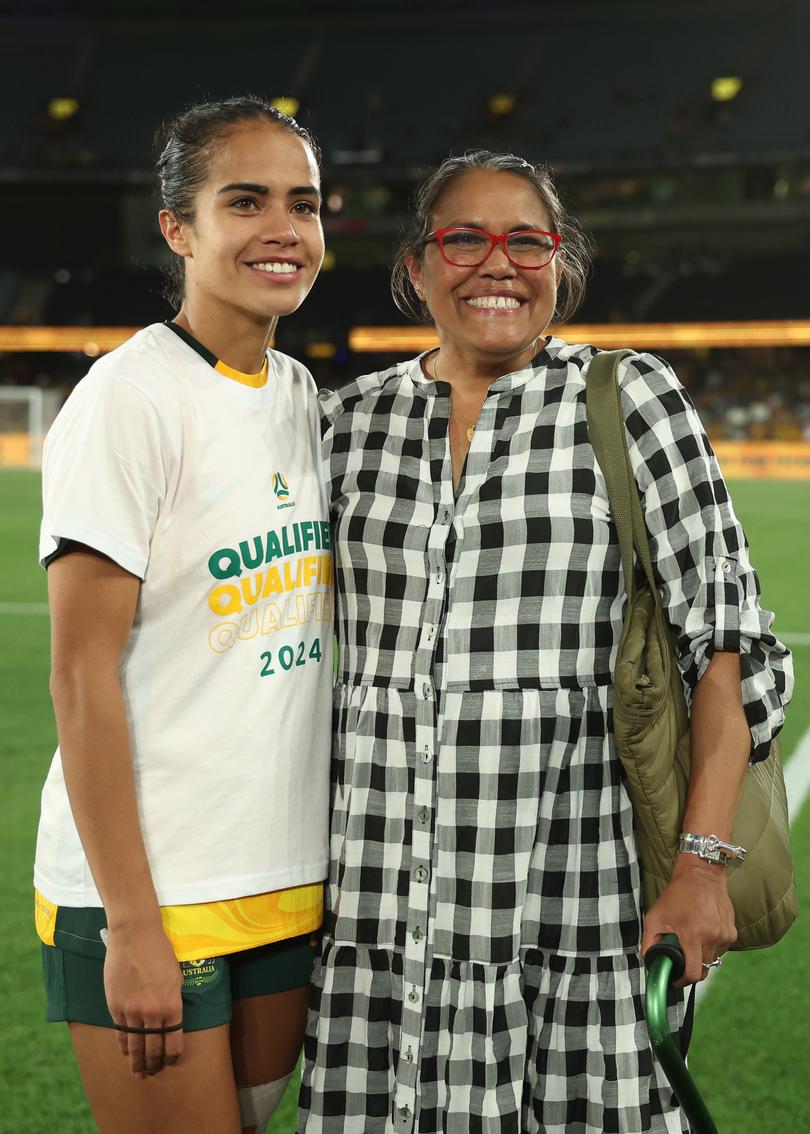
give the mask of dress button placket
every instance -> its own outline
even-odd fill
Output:
[[[434,851],[435,782],[438,739],[436,724],[436,692],[434,686],[434,655],[445,604],[445,592],[448,581],[444,552],[453,516],[452,477],[446,474],[434,487],[435,519],[428,533],[427,548],[428,573],[423,625],[414,660],[414,688],[416,692],[416,729],[414,793],[412,803],[412,853],[408,903],[408,918],[403,965],[403,998],[400,1041],[401,1056],[398,1063],[392,1115],[395,1129],[405,1131],[413,1128],[418,1106],[418,1081],[426,987],[429,976],[429,940],[428,924]]]

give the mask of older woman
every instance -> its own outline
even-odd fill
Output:
[[[626,599],[616,535],[586,426],[585,379],[595,349],[547,336],[549,322],[569,317],[582,293],[587,255],[546,174],[517,157],[477,153],[446,161],[423,187],[395,272],[395,295],[415,314],[429,314],[438,329],[439,349],[322,397],[339,595],[340,668],[336,694],[330,910],[306,1047],[300,1131],[681,1132],[686,1125],[652,1058],[643,1017],[643,951],[660,933],[674,929],[685,947],[688,981],[695,982],[736,937],[723,867],[682,853],[669,886],[653,909],[642,911],[632,813],[611,733],[612,673]],[[690,400],[663,360],[635,354],[622,366],[621,383],[631,457],[642,494],[658,578],[692,696],[693,782],[683,830],[728,839],[746,762],[762,757],[781,726],[791,683],[788,653],[769,632],[741,528]]]

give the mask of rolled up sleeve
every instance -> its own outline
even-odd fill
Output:
[[[717,650],[740,654],[742,702],[752,737],[751,761],[766,757],[772,740],[780,731],[794,682],[790,652],[771,632],[774,615],[761,608],[759,579],[751,564],[746,538],[734,511],[719,466],[691,400],[668,365],[653,355],[633,355],[624,362],[620,379],[629,453],[641,495],[656,577],[668,617],[676,635],[676,653],[687,691],[690,695]]]

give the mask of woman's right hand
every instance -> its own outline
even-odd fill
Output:
[[[182,973],[171,944],[161,925],[148,928],[109,929],[107,936],[107,953],[104,968],[105,993],[109,1010],[115,1024],[141,1028],[162,1028],[182,1022]],[[120,1052],[129,1059],[133,1077],[142,1078],[156,1074],[165,1066],[177,1063],[183,1050],[183,1031],[152,1034],[117,1031]]]

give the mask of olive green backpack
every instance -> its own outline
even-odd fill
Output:
[[[645,909],[650,908],[670,879],[675,860],[690,774],[689,719],[682,682],[675,658],[673,637],[654,579],[647,534],[636,483],[629,458],[617,377],[619,362],[629,351],[615,351],[597,353],[587,367],[587,418],[591,444],[606,481],[609,502],[617,530],[628,601],[614,674],[614,735],[634,810]],[[756,949],[774,944],[786,933],[798,915],[784,779],[777,740],[772,743],[769,757],[748,767],[731,840],[747,849],[745,861],[729,865],[729,892],[735,911],[738,938],[734,949]],[[633,551],[643,569],[645,584],[634,584]]]

